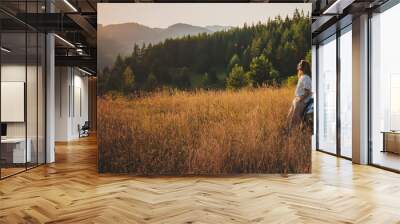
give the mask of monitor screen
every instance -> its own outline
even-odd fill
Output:
[[[1,123],[1,136],[7,136],[7,124],[3,123]]]

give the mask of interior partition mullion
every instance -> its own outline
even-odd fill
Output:
[[[72,86],[71,90],[72,96],[72,110],[73,118],[74,120],[76,115],[75,112],[75,68],[73,67],[71,67],[72,73],[71,80],[72,78]]]
[[[40,165],[39,164],[39,32],[36,32],[36,77],[36,166]],[[36,13],[39,13],[39,1],[37,0],[36,3]],[[40,20],[36,21],[39,22],[39,21]]]
[[[372,43],[371,41],[372,37],[371,22],[372,16],[372,12],[370,11],[368,12],[367,29],[367,45],[368,49],[367,58],[367,86],[368,84],[367,91],[367,117],[368,121],[367,128],[367,133],[368,137],[367,138],[368,144],[367,146],[368,150],[368,154],[367,158],[368,160],[368,164],[373,164],[372,132],[372,96],[371,98],[372,90],[371,75],[372,67],[371,63],[372,47]]]
[[[340,40],[341,32],[339,28],[338,29],[336,33],[336,152],[337,156],[341,156],[341,119],[340,100],[341,100],[340,93],[341,72],[340,60]]]
[[[26,171],[28,167],[27,162],[28,157],[27,153],[28,145],[27,136],[28,130],[27,125],[28,127],[27,110],[27,94],[28,70],[28,27],[26,23],[25,28],[25,85],[24,92],[25,90],[24,97],[24,111],[25,131],[25,169]],[[27,8],[28,10],[27,4],[28,4],[27,0],[25,2],[25,21],[27,21]]]
[[[47,47],[48,41],[48,35],[49,35],[46,31],[44,34],[44,57],[43,55],[44,63],[44,69],[42,69],[42,71],[44,70],[44,77],[42,80],[43,83],[44,81],[44,101],[43,99],[44,105],[44,131],[44,137],[43,135],[44,141],[44,162],[46,165],[47,161],[47,147],[48,143],[47,134],[47,124],[48,126],[47,117],[47,98],[48,100],[47,93],[47,89],[48,83],[47,85],[48,74],[48,70],[47,65],[48,65],[47,61],[48,61],[47,55],[48,45]],[[47,1],[46,3],[46,14],[47,12]]]
[[[316,82],[315,81],[316,85],[315,91],[316,99],[314,99],[315,104],[316,106],[316,110],[313,112],[316,113],[315,119],[316,117],[316,123],[315,128],[316,128],[315,132],[316,138],[315,137],[316,145],[316,149],[319,149],[319,101],[318,103],[319,95],[319,52],[319,43],[318,45],[317,43],[315,52],[316,60],[315,58],[316,68],[316,76],[315,74]]]
[[[38,166],[39,162],[39,136],[38,138],[39,132],[39,34],[40,33],[36,32],[36,60],[37,58],[36,65],[36,166]]]

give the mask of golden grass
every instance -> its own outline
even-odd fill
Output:
[[[98,117],[99,169],[103,172],[125,172],[143,175],[181,175],[192,174],[211,175],[245,173],[305,173],[310,172],[311,163],[310,132],[299,128],[287,135],[286,126],[286,117],[293,95],[293,88],[262,88],[235,92],[223,91],[208,91],[186,92],[178,91],[154,93],[150,96],[135,99],[102,97],[98,101]]]

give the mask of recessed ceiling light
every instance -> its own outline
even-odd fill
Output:
[[[67,4],[74,12],[78,12],[78,10],[67,0],[63,0],[65,4]]]
[[[337,0],[327,8],[322,14],[325,15],[330,15],[330,14],[334,15],[338,15],[343,13],[343,9],[344,9],[353,3],[356,0]]]
[[[78,71],[79,70],[85,74],[88,74],[86,75],[92,76],[93,74],[85,70],[78,67]]]
[[[12,51],[4,47],[1,47],[1,49],[0,47],[1,51],[8,53],[9,53]]]
[[[75,45],[65,39],[57,34],[54,34],[55,38],[56,37],[63,42],[73,48],[75,48]]]

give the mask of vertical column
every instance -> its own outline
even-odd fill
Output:
[[[48,33],[46,36],[46,163],[50,163],[55,162],[55,146],[54,142],[55,130],[55,43],[54,34]],[[54,12],[54,7],[51,1],[46,1],[46,12]]]
[[[69,141],[71,138],[70,130],[71,132],[71,111],[70,107],[71,101],[71,95],[72,71],[72,67],[58,66],[55,69],[56,76],[55,79],[55,128],[56,126],[55,135],[55,141]]]
[[[365,14],[353,19],[352,51],[353,49],[352,58],[352,74],[353,72],[352,81],[352,93],[353,97],[352,102],[352,157],[354,163],[363,164],[368,164],[368,88],[368,16]]]

